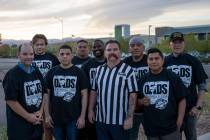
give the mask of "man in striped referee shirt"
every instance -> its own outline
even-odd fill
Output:
[[[97,139],[104,140],[129,140],[129,135],[126,130],[132,128],[133,124],[133,115],[135,107],[136,101],[136,93],[138,92],[138,88],[135,74],[131,67],[120,60],[121,55],[120,50],[120,46],[119,41],[111,40],[106,43],[105,48],[105,56],[108,62],[103,65],[98,67],[95,78],[92,85],[92,90],[90,94],[89,109],[88,117],[90,122],[92,123],[96,120],[96,127]],[[96,104],[96,118],[94,111]]]

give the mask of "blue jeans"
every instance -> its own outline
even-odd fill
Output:
[[[129,140],[129,134],[127,130],[124,130],[123,126],[121,125],[103,124],[105,123],[96,123],[96,128],[97,140]]]
[[[142,124],[143,120],[143,114],[142,113],[140,114],[134,114],[133,122],[133,126],[129,131],[129,139],[132,140],[137,140],[138,138],[140,125]]]
[[[78,134],[78,130],[76,126],[76,121],[71,121],[65,125],[60,125],[54,126],[54,134],[55,140],[63,140],[63,138],[67,140],[77,140]],[[66,132],[66,136],[62,136],[65,134],[62,132]]]
[[[186,137],[186,140],[197,140],[197,134],[196,127],[197,121],[197,117],[189,115],[190,114],[186,114],[183,122],[183,126],[182,130],[183,130]]]

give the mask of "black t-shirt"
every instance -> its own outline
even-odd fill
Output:
[[[166,57],[165,60],[165,67],[170,70],[179,75],[182,80],[184,84],[187,88],[188,89],[187,94],[186,100],[187,102],[187,111],[189,111],[192,107],[196,106],[197,102],[197,98],[198,98],[196,86],[197,85],[205,81],[208,77],[206,74],[200,61],[194,57],[188,54],[184,53],[175,58],[172,54]]]
[[[144,74],[145,74],[149,72],[149,68],[147,64],[147,57],[145,54],[142,59],[140,61],[136,62],[133,61],[132,56],[127,57],[122,61],[125,63],[131,66],[133,69],[136,75],[138,81]]]
[[[91,86],[95,77],[96,73],[96,70],[98,66],[102,65],[107,61],[105,60],[101,62],[96,60],[96,58],[92,58],[90,59],[86,62],[83,64],[82,68],[84,71],[88,79],[89,83],[89,88],[88,88],[90,91],[91,87]]]
[[[81,68],[83,64],[91,58],[92,57],[87,56],[89,57],[82,59],[77,56],[74,56],[72,60],[72,64],[73,64],[78,67]]]
[[[31,64],[36,67],[40,70],[40,71],[42,74],[44,78],[45,76],[50,69],[59,64],[60,64],[59,59],[58,61],[57,57],[50,53],[46,53],[43,55],[37,55],[35,54],[33,63]]]
[[[161,136],[166,135],[171,133],[177,129],[176,120],[177,122],[178,109],[178,105],[179,101],[185,97],[186,89],[181,80],[177,75],[165,69],[160,73],[155,75],[150,72],[143,76],[139,82],[138,81],[138,85],[140,90],[139,98],[146,96],[150,98],[150,105],[146,107],[144,107],[144,117],[143,115],[144,120],[143,123],[146,135],[155,137],[157,136]]]
[[[5,96],[5,100],[9,100],[18,101],[23,108],[29,113],[33,113],[40,110],[41,105],[43,96],[43,93],[46,93],[46,90],[42,76],[38,69],[35,68],[31,73],[27,73],[18,65],[16,65],[16,66],[9,70],[5,76],[4,80],[3,81],[3,85]],[[7,129],[9,138],[20,139],[29,139],[33,137],[41,136],[42,134],[42,125],[33,125],[17,114],[7,105],[6,106],[7,120],[7,124],[8,128]]]
[[[84,73],[84,71],[75,66],[71,66],[73,67],[66,69],[64,69],[59,65],[51,69],[47,74],[45,78],[47,89],[50,89],[51,105],[51,110],[52,118],[54,122],[55,125],[59,125],[68,123],[69,121],[78,119],[78,118],[81,113],[81,90],[86,89],[87,89],[87,79]]]
[[[132,58],[132,56],[127,57],[123,60],[124,62],[132,67],[135,73],[137,80],[138,82],[142,76],[149,72],[149,68],[147,62],[147,56],[144,54],[143,58],[139,61],[138,62],[134,62]],[[143,112],[143,108],[139,108],[135,110],[135,113],[141,113]]]

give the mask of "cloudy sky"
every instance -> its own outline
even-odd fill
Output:
[[[155,27],[168,26],[186,26],[210,24],[210,0],[0,0],[0,31],[3,39],[31,39],[35,33],[43,33],[49,38],[61,38],[61,18],[63,21],[63,26],[64,30],[63,35],[65,37],[69,37],[73,35],[76,37],[102,37],[113,36],[114,28],[115,24],[131,24],[131,34],[148,34],[148,26],[152,25],[151,31],[154,34]]]

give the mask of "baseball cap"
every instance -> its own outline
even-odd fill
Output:
[[[132,37],[129,42],[129,45],[134,44],[144,45],[143,42],[142,42],[140,37]]]
[[[180,32],[173,32],[170,36],[170,41],[172,41],[172,42],[176,40],[184,41],[184,35]]]

